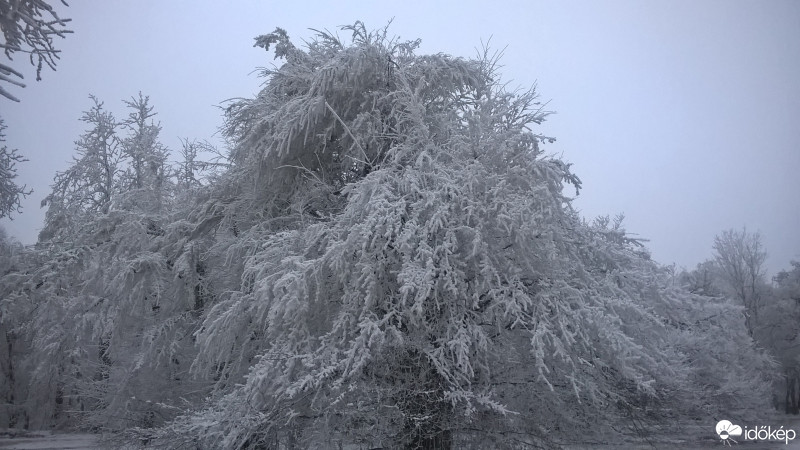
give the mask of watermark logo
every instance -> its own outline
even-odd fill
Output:
[[[716,427],[716,431],[723,443],[730,445],[731,441],[738,443],[734,438],[742,435],[742,428],[738,425],[733,425],[730,421],[726,420],[722,420],[717,423]]]
[[[744,428],[727,420],[721,420],[716,425],[716,432],[723,443],[731,446],[731,442],[739,444],[735,438],[741,437],[746,441],[782,441],[786,444],[796,438],[796,432],[792,429],[786,429],[782,426],[774,429],[770,426],[758,426],[750,428],[746,426]]]

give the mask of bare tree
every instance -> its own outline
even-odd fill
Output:
[[[744,227],[741,231],[727,230],[716,236],[713,247],[715,254],[715,259],[720,269],[720,273],[731,294],[745,306],[746,325],[751,337],[758,318],[759,308],[762,300],[761,289],[764,283],[766,273],[764,267],[767,254],[763,247],[760,232],[748,233]]]
[[[12,60],[12,54],[17,52],[28,53],[31,64],[37,67],[37,81],[41,81],[41,72],[44,64],[54,70],[60,51],[55,48],[53,40],[54,36],[63,37],[72,30],[66,29],[66,24],[72,19],[61,19],[51,5],[43,0],[0,0],[0,26],[5,42],[0,45],[8,59]],[[0,63],[0,80],[22,87],[26,86],[17,79],[23,79],[22,73],[5,64]],[[16,97],[7,91],[0,84],[0,95],[14,101],[20,101]],[[68,6],[65,0],[60,0],[63,5]]]

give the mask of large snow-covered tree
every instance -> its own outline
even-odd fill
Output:
[[[682,288],[669,271],[651,260],[641,242],[626,235],[621,218],[584,221],[570,205],[581,184],[566,162],[545,153],[543,145],[554,140],[538,132],[547,115],[533,90],[508,91],[499,76],[496,58],[487,50],[474,59],[415,54],[419,41],[401,42],[357,24],[343,29],[353,36],[349,42],[323,31],[303,49],[294,46],[283,29],[257,38],[256,45],[275,52],[284,64],[264,71],[267,81],[258,95],[227,104],[224,132],[231,146],[222,163],[198,162],[204,146],[186,139],[180,167],[162,171],[165,159],[147,97],[132,98],[125,138],[117,121],[97,102],[84,116],[89,128],[78,142],[76,163],[57,176],[40,245],[0,263],[11,268],[0,279],[0,327],[11,350],[0,354],[0,375],[15,382],[0,395],[13,399],[0,418],[37,427],[81,424],[104,430],[130,429],[142,447],[195,448],[533,448],[585,442],[595,433],[618,440],[651,424],[760,406],[770,362],[747,334],[741,306]],[[158,188],[160,176],[175,177],[175,189]],[[218,169],[201,184],[196,170]]]
[[[502,447],[564,444],[576,427],[605,424],[630,415],[653,417],[701,408],[697,394],[710,401],[718,391],[702,388],[701,376],[689,368],[689,360],[722,340],[722,331],[707,331],[705,341],[686,329],[693,298],[687,291],[671,288],[664,274],[621,228],[605,219],[591,226],[578,218],[563,187],[580,188],[580,181],[562,160],[545,154],[541,144],[554,140],[534,131],[547,116],[534,91],[506,91],[497,71],[496,59],[485,53],[475,60],[413,53],[419,42],[398,42],[355,23],[350,45],[324,31],[303,50],[293,45],[283,29],[256,39],[256,43],[286,61],[279,69],[264,71],[269,80],[257,97],[228,105],[226,133],[233,143],[231,167],[192,216],[196,224],[192,236],[215,234],[208,256],[227,254],[228,273],[240,273],[241,284],[216,296],[195,336],[199,349],[192,368],[195,374],[218,373],[218,389],[205,408],[183,416],[164,429],[147,434],[148,442],[176,446],[191,442],[210,448],[332,447],[348,444],[409,448]],[[769,363],[753,349],[723,386],[761,386],[757,374]],[[722,302],[715,311],[737,317],[733,306]],[[745,333],[735,339],[746,347],[753,344]],[[729,346],[718,351],[730,357],[736,349]]]

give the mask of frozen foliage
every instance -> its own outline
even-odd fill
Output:
[[[152,117],[156,115],[153,106],[149,104],[149,97],[143,96],[140,91],[138,97],[124,103],[132,110],[127,119],[122,122],[121,126],[129,132],[129,136],[121,141],[121,152],[127,159],[128,169],[123,177],[122,190],[130,195],[142,198],[137,200],[158,210],[163,204],[163,195],[168,169],[167,160],[168,156],[166,148],[157,140],[161,129],[160,125],[153,122]]]
[[[56,174],[52,191],[42,202],[41,207],[49,206],[46,214],[45,225],[39,236],[40,241],[51,241],[56,240],[70,242],[74,241],[80,231],[74,227],[85,221],[90,221],[98,214],[108,212],[112,199],[119,190],[122,154],[117,133],[118,124],[113,114],[105,109],[102,102],[90,95],[93,105],[80,119],[90,127],[75,143],[77,156],[69,169]]]
[[[28,54],[30,62],[37,67],[37,81],[41,79],[41,71],[44,64],[54,70],[60,51],[55,48],[53,40],[56,36],[62,38],[73,31],[66,29],[66,24],[72,19],[61,19],[53,8],[50,3],[43,0],[0,0],[0,30],[2,30],[4,41],[2,47],[6,57],[11,60],[14,53],[19,52]],[[24,75],[4,63],[0,63],[0,82],[7,82],[22,87],[26,86],[15,78],[22,79]],[[14,101],[19,100],[0,84],[0,95]],[[66,1],[61,0],[61,4],[67,5]]]
[[[205,298],[195,267],[201,267],[191,243],[184,254],[185,237],[192,229],[168,214],[174,198],[180,196],[169,180],[165,150],[158,140],[159,127],[149,124],[130,126],[127,136],[120,136],[118,122],[95,98],[93,107],[81,117],[89,128],[76,143],[78,156],[72,166],[56,176],[53,192],[47,197],[47,222],[37,247],[16,257],[16,268],[2,278],[3,324],[9,328],[8,347],[15,364],[9,374],[15,397],[9,423],[35,428],[53,425],[88,425],[99,428],[118,428],[158,424],[179,410],[171,401],[185,405],[202,392],[203,381],[179,383],[188,366],[182,369],[183,352],[192,348],[187,330],[197,319],[197,302],[190,297]],[[133,111],[129,120],[139,120],[142,113],[153,115],[145,97],[126,103]],[[165,297],[179,301],[161,303]]]
[[[27,53],[31,63],[37,67],[37,81],[41,79],[41,70],[45,64],[54,70],[60,51],[55,48],[53,40],[55,36],[63,38],[72,31],[66,29],[66,24],[72,19],[61,19],[49,3],[43,0],[0,0],[0,29],[3,35],[3,41],[0,47],[7,58],[12,61],[12,55],[18,52]],[[0,149],[0,218],[9,217],[15,212],[20,212],[20,199],[33,192],[17,185],[14,181],[17,175],[16,164],[27,160],[17,153],[16,149],[9,149],[3,145]],[[26,87],[21,81],[23,74],[5,63],[0,62],[0,96],[16,102],[20,100],[5,88],[4,83],[9,83],[21,87]],[[4,131],[6,126],[0,118],[0,143],[4,141]],[[66,6],[67,2],[60,0]]]
[[[9,149],[4,144],[0,149],[0,218],[5,217],[11,217],[14,212],[19,213],[21,209],[20,199],[30,194],[32,190],[26,190],[25,186],[19,186],[15,181],[17,174],[16,163],[28,161],[18,154],[16,149]],[[6,128],[4,121],[0,117],[0,143],[4,142],[4,132]]]
[[[714,306],[729,322],[712,329],[682,326],[698,306],[686,291],[669,287],[668,278],[619,226],[604,219],[590,226],[578,219],[562,189],[566,183],[581,187],[565,162],[544,155],[539,145],[549,139],[531,130],[546,118],[533,91],[507,92],[499,81],[492,56],[466,60],[443,55],[415,56],[416,42],[397,43],[356,23],[349,46],[324,31],[304,51],[293,46],[283,30],[258,38],[256,45],[274,49],[287,63],[265,73],[269,81],[256,98],[230,104],[226,131],[236,144],[232,151],[233,166],[207,204],[202,223],[230,229],[221,239],[232,261],[243,261],[240,286],[219,297],[195,336],[200,349],[192,370],[199,375],[222,369],[230,379],[246,370],[242,385],[223,384],[207,408],[183,416],[152,438],[169,446],[186,439],[210,448],[327,447],[343,444],[408,447],[529,446],[578,439],[570,430],[634,415],[639,419],[699,410],[716,398],[723,389],[759,383],[757,374],[769,363],[755,349],[740,362],[732,343],[715,350],[742,367],[719,386],[709,388],[690,364],[731,333],[744,348],[753,348],[748,336],[725,328],[742,329],[733,307],[724,303]],[[683,308],[687,317],[673,317]]]
[[[738,300],[745,308],[745,317],[748,330],[752,336],[758,318],[760,306],[763,301],[762,296],[765,274],[764,263],[767,255],[763,248],[759,233],[748,233],[744,228],[742,231],[726,230],[720,235],[716,236],[713,247],[715,251],[715,259],[720,270],[721,279],[732,297]]]
[[[143,447],[198,448],[530,448],[584,442],[602,429],[606,439],[644,432],[666,416],[673,420],[761,405],[771,361],[754,347],[740,308],[721,298],[704,298],[677,285],[670,271],[651,261],[641,242],[627,236],[619,218],[584,222],[573,209],[567,193],[582,186],[568,164],[543,152],[542,144],[554,141],[536,131],[547,115],[533,90],[507,91],[499,78],[496,56],[486,50],[475,59],[414,54],[419,41],[401,42],[357,24],[345,28],[350,42],[323,31],[304,50],[293,45],[283,29],[256,39],[256,46],[274,50],[283,65],[263,72],[268,81],[257,97],[228,104],[224,131],[231,144],[229,160],[198,161],[203,145],[186,139],[178,167],[170,172],[146,96],[126,102],[132,112],[122,129],[98,101],[83,119],[90,127],[78,142],[76,164],[57,176],[38,248],[8,260],[18,265],[0,280],[3,331],[10,337],[4,372],[14,398],[5,417],[34,426],[81,423],[104,429],[126,430]]]
[[[693,273],[684,275],[692,290],[706,296],[728,296],[741,308],[747,330],[758,346],[767,350],[774,358],[778,366],[780,376],[773,378],[772,402],[775,407],[796,414],[800,411],[800,355],[797,350],[800,313],[800,296],[797,281],[798,270],[795,262],[792,263],[795,270],[780,272],[773,280],[772,286],[766,282],[766,271],[764,267],[766,255],[759,232],[731,230],[724,231],[715,237],[713,247],[715,251],[714,260],[701,263]]]
[[[787,413],[800,414],[800,353],[798,349],[800,345],[800,262],[792,261],[792,269],[780,272],[774,279],[773,289],[761,294],[765,297],[756,323],[755,338],[760,343],[774,355],[781,366],[782,372],[782,377],[776,384],[774,403],[777,408],[782,409]]]

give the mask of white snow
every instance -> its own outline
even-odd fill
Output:
[[[99,440],[99,436],[91,434],[53,434],[51,435],[35,435],[24,437],[13,438],[5,437],[0,437],[0,449],[53,450],[66,450],[77,449],[90,450],[101,449]]]

